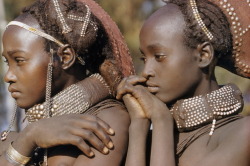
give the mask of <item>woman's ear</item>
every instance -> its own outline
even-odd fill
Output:
[[[198,48],[199,54],[199,67],[203,68],[206,67],[207,67],[213,62],[214,58],[214,50],[212,45],[210,44],[212,43],[206,42],[203,43],[198,45],[197,50]]]
[[[58,55],[62,64],[62,68],[65,70],[71,67],[75,62],[76,58],[76,54],[73,48],[68,44],[67,44],[63,46],[58,49]]]

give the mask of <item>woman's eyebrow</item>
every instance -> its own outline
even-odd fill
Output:
[[[164,45],[159,43],[154,43],[156,44],[149,45],[148,48],[151,49],[158,47],[164,47]]]
[[[7,55],[10,56],[11,56],[16,53],[20,53],[18,52],[24,53],[24,51],[22,50],[16,49],[18,50],[8,51],[7,50]]]

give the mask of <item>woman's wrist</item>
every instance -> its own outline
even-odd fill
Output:
[[[150,121],[147,119],[131,119],[130,127],[129,128],[130,132],[133,131],[148,131],[150,126]]]
[[[23,131],[19,133],[19,137],[12,143],[12,147],[18,152],[22,155],[27,157],[31,156],[35,148],[37,148],[37,147],[34,140],[33,141],[34,136],[33,131],[33,125],[28,125]]]
[[[171,115],[169,110],[167,109],[164,110],[160,112],[157,112],[156,114],[151,117],[152,124],[155,126],[155,125],[159,124],[159,125],[163,124],[166,125],[170,125],[172,126],[174,122],[172,115]]]
[[[13,148],[12,144],[11,142],[5,154],[6,160],[13,165],[20,166],[26,165],[29,161],[30,161],[31,157],[24,156],[17,151],[17,150]]]

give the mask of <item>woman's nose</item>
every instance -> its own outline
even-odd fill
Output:
[[[4,77],[4,81],[7,83],[11,83],[16,82],[17,78],[13,71],[11,70],[9,69],[11,68],[9,68]]]
[[[144,66],[142,73],[142,76],[148,79],[148,78],[153,77],[155,76],[154,67],[153,69],[153,64],[149,61],[147,61]]]

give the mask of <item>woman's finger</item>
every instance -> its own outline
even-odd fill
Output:
[[[92,151],[90,147],[81,137],[77,136],[72,136],[67,139],[72,143],[70,144],[74,145],[80,149],[83,153],[89,157],[93,157],[95,155],[93,151]]]
[[[107,132],[108,134],[113,135],[115,134],[115,131],[108,125],[110,124],[108,124],[101,119],[96,116],[88,115],[84,115],[83,118],[93,122],[97,122],[103,129],[103,130]]]
[[[110,128],[108,124],[107,124],[97,117],[93,116],[86,116],[84,122],[83,120],[77,121],[76,120],[74,126],[78,126],[78,128],[80,128],[85,129],[85,133],[79,133],[77,134],[88,140],[88,142],[97,147],[97,149],[102,151],[104,147],[103,148],[104,144],[109,148],[113,148],[113,144],[111,139],[108,134],[110,134],[106,132],[110,130],[114,130]],[[76,127],[72,128],[75,129],[75,128]],[[88,132],[90,131],[91,133]],[[81,135],[84,134],[86,135]],[[99,143],[101,142],[102,144]],[[99,146],[102,145],[103,145],[103,146]],[[86,120],[87,119],[89,120]],[[91,140],[92,139],[94,140]]]
[[[146,80],[145,78],[140,76],[133,75],[125,78],[124,78],[118,86],[117,89],[117,94],[116,98],[119,99],[121,99],[124,94],[129,93],[131,92],[131,88],[135,85],[140,84],[145,82]]]
[[[142,83],[146,81],[146,78],[145,78],[141,76],[135,75],[131,75],[131,76],[124,78],[124,80],[125,82],[130,84],[135,85],[139,83]]]
[[[123,96],[123,100],[127,108],[131,118],[133,119],[134,118],[145,118],[143,119],[147,118],[145,112],[144,113],[143,109],[139,103],[132,95],[128,94],[127,94]]]

